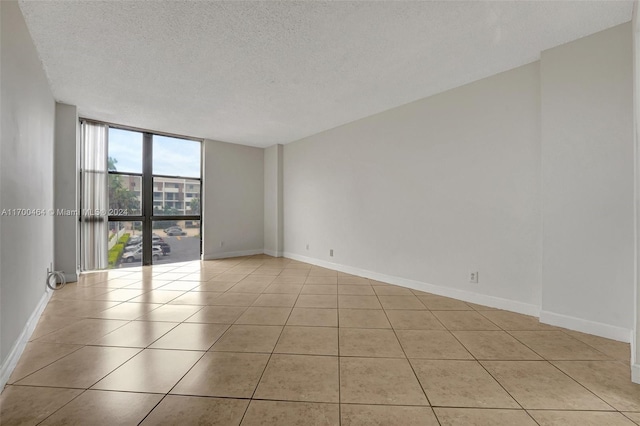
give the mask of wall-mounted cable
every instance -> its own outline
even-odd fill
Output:
[[[51,271],[47,273],[46,283],[49,288],[53,290],[58,290],[62,288],[66,283],[66,279],[62,271]],[[53,282],[52,280],[53,277]]]

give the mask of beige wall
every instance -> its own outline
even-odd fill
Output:
[[[640,234],[637,229],[640,229],[640,172],[639,168],[640,162],[640,149],[639,145],[640,141],[640,1],[634,0],[634,7],[632,25],[633,54],[634,100],[634,129],[635,151],[635,202],[636,210],[635,223],[636,227],[635,242],[636,269],[635,282],[636,286],[635,293],[635,325],[634,334],[632,342],[632,380],[636,383],[640,383],[640,263],[638,260],[640,244]]]
[[[278,144],[264,149],[264,247],[265,253],[274,256],[281,256],[283,249],[283,217],[282,210],[283,206],[282,181],[282,164],[283,146]]]
[[[286,145],[284,155],[284,220],[285,250],[290,256],[342,265],[361,273],[376,273],[401,284],[412,284],[431,291],[536,314],[540,299],[540,209],[539,179],[540,169],[539,66],[537,62]],[[469,283],[469,272],[479,272],[479,284]]]
[[[629,342],[634,324],[634,185],[631,26],[625,24],[541,53],[540,61],[286,145],[284,155],[284,213],[285,251],[288,256],[453,297],[541,316],[543,321]],[[479,271],[479,284],[469,284],[469,272]]]
[[[78,172],[79,164],[77,156],[79,149],[79,124],[77,107],[56,102],[55,123],[55,187],[54,191],[55,201],[55,209],[63,209],[76,210],[78,206]],[[54,270],[64,272],[67,282],[77,281],[77,271],[79,263],[77,247],[79,248],[78,221],[76,216],[55,216],[54,234],[55,246]]]
[[[17,3],[12,1],[1,1],[0,5],[1,25],[0,89],[1,95],[0,195],[0,209],[50,209],[54,207],[53,192],[53,170],[55,103],[49,88],[47,80]],[[51,215],[41,216],[2,216],[0,224],[0,386],[4,384],[31,330],[35,327],[34,314],[46,302],[45,281],[48,266],[54,261],[54,219]]]
[[[264,149],[207,140],[204,143],[203,210],[203,258],[208,259],[262,253],[264,245]]]
[[[543,220],[542,319],[569,328],[585,327],[584,321],[593,322],[584,331],[611,336],[629,341],[629,330],[633,329],[634,235],[634,179],[632,49],[631,24],[625,24],[543,52],[541,60],[542,138],[542,216]]]

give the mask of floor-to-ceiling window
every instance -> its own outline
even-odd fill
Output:
[[[163,252],[169,250],[164,256],[153,256],[154,263],[160,263],[192,260],[199,259],[201,252],[201,142],[157,135],[152,135],[152,177],[148,180],[153,189],[152,200],[153,207],[150,224],[153,232],[153,240],[164,239],[160,247]]]
[[[143,254],[143,225],[144,221],[142,185],[143,175],[143,151],[144,133],[114,128],[108,128],[108,154],[107,158],[108,182],[108,268],[115,268],[125,265],[141,265]]]
[[[85,187],[97,183],[88,180],[84,181],[83,195],[106,191],[108,210],[101,215],[107,223],[106,268],[114,268],[195,260],[201,257],[201,142],[184,138],[166,136],[148,132],[109,126],[107,133],[106,154],[107,188]],[[103,238],[85,238],[80,244],[87,245],[106,244]],[[84,217],[95,221],[97,213],[90,216],[84,213]],[[83,146],[91,146],[91,141],[83,141]],[[104,252],[93,249],[86,252]],[[96,232],[102,233],[103,229],[96,228]],[[102,266],[105,262],[93,262]]]

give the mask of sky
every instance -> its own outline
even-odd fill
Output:
[[[200,164],[201,144],[194,141],[154,135],[153,140],[153,174],[200,178]],[[117,160],[116,170],[122,172],[142,173],[142,133],[118,129],[109,128],[109,156]]]

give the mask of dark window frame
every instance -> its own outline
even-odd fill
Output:
[[[189,137],[123,126],[111,123],[99,122],[107,125],[109,129],[117,129],[142,133],[143,143],[142,173],[136,173],[120,171],[108,171],[109,175],[114,174],[132,176],[140,176],[142,180],[141,215],[108,215],[107,222],[142,222],[143,247],[142,266],[152,265],[153,260],[152,245],[153,221],[199,221],[200,249],[200,256],[202,256],[202,231],[203,223],[202,216],[203,162],[204,147],[203,140]],[[200,177],[153,174],[153,139],[154,135],[186,140],[200,143]],[[156,191],[153,184],[156,177],[161,178],[169,178],[186,179],[197,181],[199,186],[200,212],[196,215],[154,215],[154,192],[164,192]],[[93,120],[88,121],[98,122]]]

